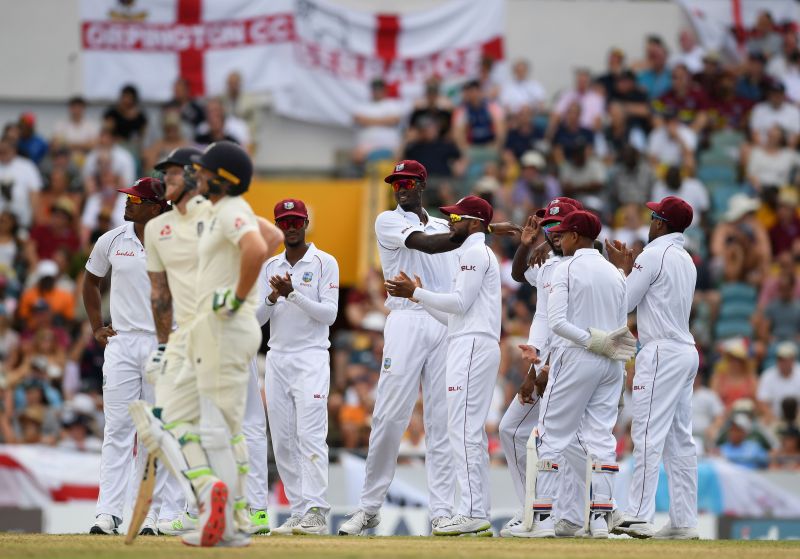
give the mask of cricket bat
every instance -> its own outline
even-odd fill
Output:
[[[538,470],[538,455],[537,448],[538,428],[534,428],[526,444],[526,475],[525,498],[523,516],[523,523],[525,531],[530,531],[533,529],[534,517],[533,505],[536,498],[536,485]]]
[[[156,457],[151,453],[148,458],[140,485],[133,511],[130,524],[125,539],[125,545],[131,545],[138,534],[150,508],[156,479]]]

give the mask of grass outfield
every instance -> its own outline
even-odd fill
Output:
[[[325,537],[254,537],[253,545],[244,549],[220,549],[190,550],[173,537],[138,538],[133,546],[125,546],[121,537],[78,535],[65,536],[0,533],[0,558],[9,559],[40,557],[74,559],[121,559],[139,557],[150,559],[173,559],[193,553],[208,557],[243,557],[257,559],[294,558],[355,559],[407,558],[412,559],[442,559],[446,557],[483,558],[531,558],[533,554],[542,558],[592,559],[659,558],[700,559],[729,557],[737,559],[763,558],[776,559],[800,557],[800,542],[756,541],[693,541],[689,542],[624,540],[616,539],[601,541],[571,540],[542,540],[538,541],[492,538],[361,537],[355,538]]]

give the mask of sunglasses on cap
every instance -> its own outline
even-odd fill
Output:
[[[288,217],[276,221],[276,225],[282,230],[299,229],[303,228],[305,224],[305,219],[301,217]]]
[[[399,179],[392,182],[392,187],[395,193],[401,190],[411,190],[416,186],[417,182],[415,179]]]
[[[484,221],[484,219],[472,216],[466,215],[464,215],[450,214],[449,218],[452,223],[456,223],[461,221],[465,219],[470,219],[475,220]]]
[[[140,205],[144,203],[151,203],[155,204],[159,203],[158,201],[146,199],[132,194],[127,194],[128,201],[135,205]]]
[[[651,220],[655,220],[656,219],[665,222],[669,222],[669,220],[653,211],[651,214]]]

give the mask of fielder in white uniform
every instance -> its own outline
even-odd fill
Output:
[[[685,240],[683,232],[693,221],[692,207],[682,199],[670,196],[657,203],[651,202],[646,206],[653,211],[649,235],[649,243],[633,263],[632,251],[620,243],[606,244],[611,262],[626,271],[628,311],[637,310],[637,323],[641,348],[637,356],[633,386],[633,420],[632,429],[634,468],[627,509],[621,523],[614,531],[642,538],[671,539],[697,539],[697,467],[696,448],[692,436],[692,388],[699,362],[694,339],[688,327],[696,280],[696,266],[684,248]],[[670,522],[656,533],[652,524],[659,468],[662,455],[667,475],[670,501]]]
[[[458,242],[463,242],[455,269],[454,289],[437,292],[416,285],[402,269],[398,277],[386,281],[387,290],[392,296],[415,299],[440,322],[447,323],[447,390],[448,432],[456,475],[461,493],[456,515],[433,530],[433,535],[446,536],[466,534],[491,535],[488,469],[489,464],[488,443],[485,424],[496,382],[500,360],[501,294],[499,265],[494,254],[485,243],[485,232],[494,212],[489,202],[474,196],[466,196],[455,205],[439,208],[443,213],[450,216],[451,237]]]
[[[326,516],[331,508],[327,500],[328,476],[328,415],[327,404],[330,384],[329,327],[335,322],[338,310],[339,284],[339,270],[336,258],[305,242],[305,235],[308,225],[308,215],[304,202],[294,199],[287,199],[277,203],[274,210],[275,223],[284,233],[286,250],[267,261],[261,274],[260,291],[264,296],[256,316],[262,325],[270,321],[269,351],[267,355],[265,385],[270,428],[277,467],[292,511],[291,517],[272,533],[279,534],[319,535],[328,533]]]
[[[594,248],[594,241],[601,229],[601,223],[592,213],[573,210],[561,223],[549,231],[561,235],[561,246],[565,256],[572,258],[558,267],[553,275],[548,304],[548,322],[555,336],[550,359],[551,369],[549,382],[541,402],[537,447],[539,459],[533,537],[551,537],[555,535],[552,505],[560,485],[559,459],[577,435],[579,443],[592,462],[592,495],[590,523],[591,536],[597,538],[608,537],[608,518],[613,508],[613,475],[618,469],[615,452],[616,442],[612,432],[617,416],[617,406],[623,379],[623,361],[632,356],[636,343],[626,326],[626,301],[624,276]]]
[[[84,304],[96,340],[105,347],[103,368],[104,436],[101,454],[100,489],[96,510],[96,520],[89,532],[93,534],[115,534],[122,520],[127,488],[131,485],[137,486],[147,459],[143,447],[136,455],[136,466],[133,471],[135,430],[128,417],[128,404],[139,399],[154,402],[154,388],[144,380],[145,367],[150,353],[157,345],[153,316],[149,304],[150,283],[146,271],[146,257],[143,243],[145,224],[160,214],[165,207],[163,183],[157,179],[145,178],[138,180],[132,187],[119,190],[128,195],[125,211],[126,224],[107,232],[98,239],[87,262],[83,294]],[[157,482],[150,511],[140,531],[144,535],[157,535],[156,524],[163,497],[170,495],[167,471],[158,470]],[[111,271],[110,302],[112,323],[105,327],[102,320],[100,282]],[[165,515],[176,512],[164,510]]]

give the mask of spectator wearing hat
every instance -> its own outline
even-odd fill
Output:
[[[735,402],[741,399],[755,400],[757,385],[755,362],[751,359],[748,344],[744,338],[739,337],[729,339],[722,343],[720,349],[721,357],[714,366],[710,383],[711,389],[718,394],[726,409],[731,409]]]
[[[684,174],[678,166],[672,166],[667,169],[664,178],[656,182],[652,194],[652,200],[660,201],[668,196],[675,196],[684,200],[692,207],[693,215],[692,226],[698,226],[701,222],[701,218],[710,208],[710,198],[708,190],[702,182],[696,178]]]
[[[54,128],[53,143],[63,143],[73,153],[82,157],[95,146],[100,130],[100,125],[98,121],[86,117],[85,113],[86,107],[86,102],[81,96],[76,96],[69,99],[67,104],[68,114],[68,119],[57,121]]]
[[[764,447],[754,440],[747,438],[752,434],[753,423],[745,414],[734,414],[727,435],[727,441],[719,446],[719,452],[722,457],[731,462],[749,469],[761,469],[766,468],[769,462],[769,456]]]
[[[354,161],[359,164],[363,163],[370,157],[380,156],[384,158],[392,158],[401,145],[400,124],[407,111],[401,100],[389,98],[385,82],[381,79],[376,79],[370,85],[371,100],[357,108],[354,113],[354,123],[357,127],[355,148],[353,154]]]
[[[26,112],[21,115],[19,119],[19,126],[20,136],[17,145],[17,150],[20,155],[26,157],[32,161],[38,166],[47,154],[49,148],[48,144],[44,138],[36,133],[36,117],[34,113],[30,112]]]
[[[55,253],[60,249],[64,249],[74,254],[80,250],[80,241],[76,230],[75,219],[75,207],[71,200],[66,197],[56,201],[51,208],[50,218],[47,222],[36,225],[31,229],[28,252],[33,261],[52,259]]]
[[[655,176],[650,165],[647,161],[634,146],[628,144],[623,146],[618,161],[613,164],[608,173],[608,188],[612,201],[612,209],[627,204],[642,204],[651,199],[659,200],[653,191],[655,180]]]
[[[521,214],[523,218],[528,216],[535,209],[543,207],[552,199],[560,196],[561,192],[558,181],[547,172],[545,157],[540,153],[532,150],[523,154],[520,160],[520,175],[513,185],[511,191],[511,204],[515,212]]]
[[[518,59],[513,63],[511,79],[507,80],[501,85],[500,102],[509,115],[514,115],[524,108],[530,109],[537,112],[543,109],[547,96],[544,87],[530,76],[530,65],[528,61],[523,59]]]
[[[786,98],[784,86],[780,83],[772,83],[769,87],[766,100],[755,105],[750,115],[749,122],[753,143],[760,145],[766,144],[767,133],[772,126],[778,125],[785,133],[787,137],[787,142],[790,147],[797,146],[800,133],[800,108],[789,102]]]
[[[790,398],[800,401],[800,364],[797,360],[798,350],[795,341],[785,341],[778,344],[776,351],[777,360],[776,364],[764,370],[759,379],[756,397],[762,412],[768,417],[777,419],[782,417],[782,403],[785,399]]]
[[[688,28],[680,30],[679,37],[679,51],[673,54],[669,59],[669,63],[673,68],[678,65],[683,65],[693,74],[700,72],[703,68],[703,61],[706,51],[697,41],[694,31]]]
[[[647,36],[645,52],[645,60],[635,65],[639,70],[637,78],[638,83],[646,92],[649,99],[656,99],[668,91],[671,86],[671,74],[667,63],[669,55],[668,50],[661,37],[654,35]]]
[[[18,219],[20,226],[27,229],[32,225],[33,217],[33,209],[37,206],[39,193],[43,185],[41,174],[32,160],[16,155],[16,145],[7,138],[1,138],[0,143],[0,211],[11,211]]]
[[[63,323],[73,321],[75,314],[75,299],[73,294],[56,286],[56,282],[61,272],[57,264],[51,260],[40,260],[34,271],[35,284],[24,291],[20,299],[19,316],[30,326],[36,306],[40,301],[45,303],[55,318]]]
[[[767,232],[756,218],[755,214],[760,205],[759,201],[744,194],[736,194],[729,199],[727,211],[713,230],[709,245],[711,254],[723,268],[723,274],[727,281],[742,281],[757,282],[767,273],[771,257],[771,248]]]

